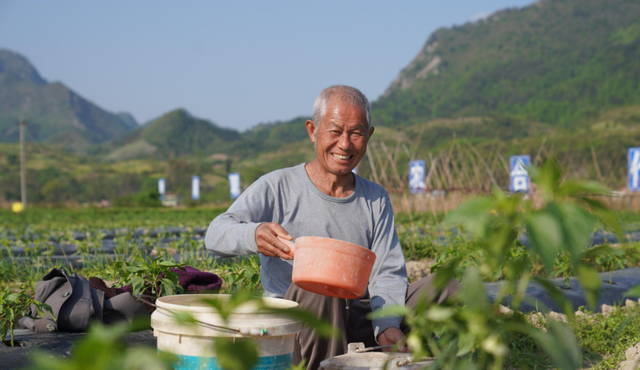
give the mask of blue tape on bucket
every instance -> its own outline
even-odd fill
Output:
[[[222,368],[218,366],[216,357],[204,357],[172,354],[179,360],[174,365],[174,370],[190,370],[194,369],[203,370],[217,370]],[[258,362],[251,370],[287,370],[291,368],[293,357],[293,353],[288,354],[273,356],[259,357]],[[163,351],[158,350],[158,353],[162,353]]]

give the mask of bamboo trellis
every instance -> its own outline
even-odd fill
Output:
[[[425,182],[427,197],[432,197],[436,194],[462,193],[466,194],[489,193],[494,186],[507,191],[509,184],[509,166],[506,145],[496,139],[481,151],[470,140],[453,138],[447,145],[440,145],[438,149],[429,151],[419,147],[420,134],[415,141],[399,138],[387,141],[373,141],[369,143],[366,159],[370,164],[366,167],[371,171],[363,174],[371,180],[384,186],[390,194],[405,194],[401,197],[407,200],[409,160],[424,159],[426,166]],[[576,148],[565,149],[556,159],[564,171],[565,178],[571,178],[595,180],[614,190],[624,187],[626,179],[626,163],[618,158],[611,163],[604,162],[598,157],[597,150],[591,145],[590,156],[576,155]],[[553,145],[548,145],[545,137],[541,143],[531,161],[534,166],[540,166],[556,152]]]

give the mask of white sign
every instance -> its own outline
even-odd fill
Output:
[[[200,180],[199,176],[194,176],[192,177],[192,181],[191,196],[192,200],[199,200],[200,196]]]
[[[426,187],[425,180],[425,172],[426,166],[424,160],[414,160],[409,162],[409,189],[411,194],[423,193]]]
[[[160,195],[160,199],[163,199],[166,191],[166,183],[164,178],[159,178],[158,181],[158,192]]]
[[[640,191],[640,147],[628,148],[628,185],[630,191]]]
[[[240,174],[238,173],[229,173],[228,176],[230,191],[230,195],[232,199],[236,199],[240,196],[241,192],[240,178]]]
[[[519,156],[511,156],[510,161],[510,192],[520,192],[529,193],[529,177],[527,169],[530,165],[530,155],[521,155]]]

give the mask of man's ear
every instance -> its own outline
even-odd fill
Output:
[[[373,134],[375,129],[375,127],[371,127],[369,130],[369,137],[370,139]]]
[[[315,130],[316,128],[314,122],[311,120],[307,120],[305,123],[306,128],[309,136],[312,142],[315,143]]]

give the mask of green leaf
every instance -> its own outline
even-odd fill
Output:
[[[439,292],[445,287],[454,276],[455,270],[459,264],[462,258],[460,257],[455,257],[450,260],[446,265],[439,268],[434,274],[434,283],[437,290]]]
[[[560,186],[558,190],[558,194],[562,196],[567,196],[574,197],[590,195],[609,195],[610,193],[607,188],[597,182],[593,181],[585,181],[567,180]]]
[[[525,222],[527,233],[531,241],[533,249],[540,255],[548,273],[552,270],[558,251],[559,252],[563,238],[562,231],[562,225],[553,215],[545,211],[539,211],[526,216]]]
[[[411,309],[404,305],[391,305],[367,314],[367,318],[372,319],[377,319],[390,317],[407,316],[411,314]]]
[[[194,324],[196,323],[196,319],[188,312],[182,311],[175,311],[171,313],[173,318],[177,323],[184,324]]]
[[[447,320],[452,317],[454,313],[453,309],[436,305],[430,308],[427,312],[426,316],[429,320],[437,322],[442,322]]]
[[[242,339],[222,337],[218,337],[215,341],[215,349],[218,363],[224,370],[249,370],[258,362],[258,353],[254,342],[248,339]]]
[[[469,267],[464,276],[464,282],[462,285],[462,291],[464,299],[464,302],[470,310],[480,313],[490,314],[491,310],[488,298],[480,273],[476,267]]]
[[[462,356],[470,352],[474,348],[475,340],[475,335],[471,332],[464,332],[460,334],[458,341],[458,351],[456,356]]]
[[[551,200],[555,196],[557,188],[562,177],[562,173],[558,164],[554,158],[551,158],[540,168],[539,173],[536,173],[535,180],[532,175],[532,180],[537,184],[539,188],[542,192],[546,199]]]
[[[569,318],[573,320],[574,313],[574,309],[572,304],[570,300],[561,292],[559,288],[550,281],[539,277],[535,277],[534,280],[543,287],[555,302]]]
[[[487,239],[486,248],[488,249],[491,265],[495,268],[502,264],[509,248],[513,246],[517,238],[518,234],[510,225],[504,224],[490,230],[491,231]]]
[[[609,245],[605,244],[599,246],[588,249],[583,255],[584,258],[591,259],[599,256],[606,255],[612,253],[612,249]]]
[[[599,296],[599,290],[602,283],[599,275],[595,269],[582,263],[576,267],[577,276],[581,284],[585,290],[587,301],[590,308],[594,309]]]
[[[266,307],[260,310],[262,312],[266,312],[280,314],[284,315],[288,317],[301,320],[305,325],[314,330],[317,335],[327,338],[338,338],[340,335],[340,330],[336,328],[323,318],[319,317],[315,314],[298,307],[281,309]]]
[[[625,296],[634,297],[640,297],[640,285],[638,285],[628,290],[625,294]]]
[[[565,249],[571,253],[574,265],[578,264],[584,250],[590,246],[592,232],[594,228],[593,218],[582,208],[574,204],[562,204],[558,205],[551,202],[548,206],[550,211],[554,213],[562,222],[564,234],[564,241]]]
[[[208,298],[204,297],[199,301],[202,303],[216,309],[217,311],[221,316],[224,321],[226,321],[231,312],[231,310],[230,309],[226,309],[225,304],[221,299],[215,298]]]
[[[495,208],[495,204],[490,198],[484,197],[477,197],[462,204],[453,211],[448,214],[443,221],[443,225],[448,226],[458,225],[460,224],[464,225],[473,233],[477,236],[482,238],[485,237],[485,231],[489,221],[489,211]]]
[[[126,267],[128,271],[132,272],[136,273],[134,272],[144,271],[144,269],[143,267],[127,265],[129,266]]]
[[[550,318],[549,323],[549,329],[546,334],[539,331],[534,331],[532,336],[536,341],[553,359],[555,365],[564,370],[572,370],[580,368],[580,364],[581,355],[579,346],[571,330],[566,326]]]
[[[591,211],[597,218],[606,228],[614,233],[621,241],[624,237],[622,227],[618,218],[616,214],[605,206],[599,201],[587,198],[582,199],[582,201],[587,204],[587,205]]]

